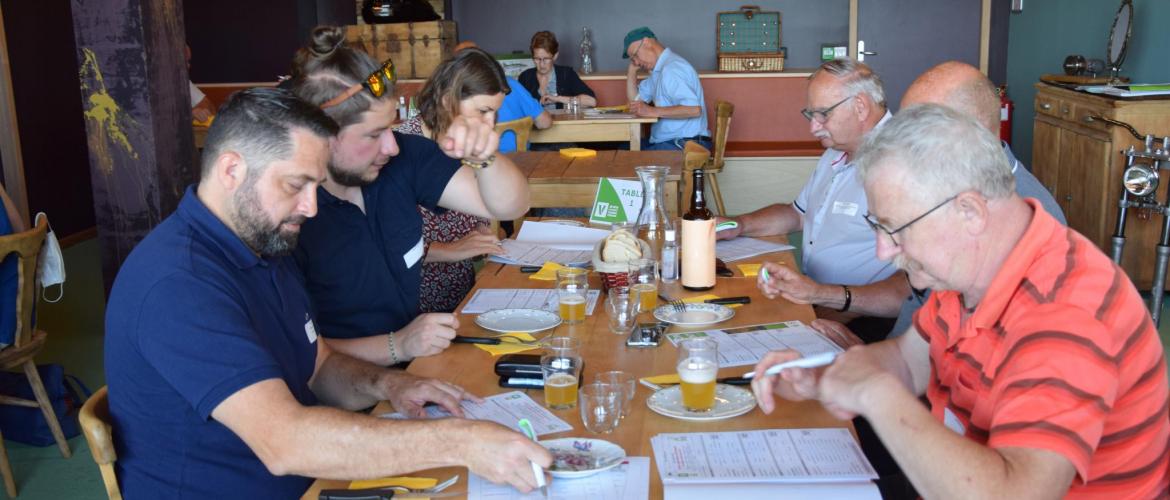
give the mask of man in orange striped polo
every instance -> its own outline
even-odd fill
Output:
[[[865,416],[920,494],[926,498],[951,498],[972,495],[993,498],[1166,498],[1170,493],[1170,420],[1166,360],[1156,331],[1142,300],[1127,276],[1088,240],[1057,222],[1034,201],[1017,196],[1011,171],[998,139],[970,118],[938,105],[922,105],[902,112],[866,140],[856,161],[869,202],[868,220],[878,235],[877,255],[907,272],[913,286],[935,290],[906,335],[875,344],[852,347],[824,369],[793,369],[753,381],[753,389],[765,413],[775,409],[773,393],[792,400],[818,399],[839,418]],[[757,373],[800,354],[779,351],[766,356],[755,369]],[[916,396],[926,393],[932,408],[922,407]]]

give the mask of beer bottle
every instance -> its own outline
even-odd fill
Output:
[[[715,219],[712,213],[707,209],[704,197],[704,184],[703,171],[696,168],[693,172],[693,189],[689,211],[683,216],[681,224],[681,282],[686,290],[709,290],[715,286]]]

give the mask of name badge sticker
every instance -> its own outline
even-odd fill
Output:
[[[421,236],[416,245],[404,254],[403,257],[406,267],[411,268],[421,260],[423,256],[425,247],[424,241]]]
[[[957,416],[952,412],[950,408],[944,408],[944,425],[948,428],[960,435],[965,435],[965,426]]]
[[[855,203],[849,202],[835,201],[833,205],[832,214],[842,214],[849,217],[853,217],[857,215],[859,209],[859,205]]]
[[[306,312],[306,322],[304,326],[306,335],[309,342],[311,345],[317,341],[318,335],[315,329],[315,325],[313,321]]]

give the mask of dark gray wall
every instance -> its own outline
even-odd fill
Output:
[[[625,70],[628,60],[619,58],[623,50],[622,40],[628,31],[642,25],[649,26],[663,43],[687,59],[699,70],[715,70],[715,18],[717,12],[735,10],[746,3],[758,4],[765,11],[781,11],[782,45],[789,48],[785,68],[814,67],[819,64],[821,43],[848,43],[848,0],[782,0],[747,2],[739,0],[452,0],[452,18],[458,22],[460,39],[476,41],[484,49],[494,53],[510,52],[516,50],[527,52],[532,33],[546,29],[556,34],[561,46],[558,63],[579,68],[578,46],[582,27],[589,27],[592,33],[595,69],[599,71]]]

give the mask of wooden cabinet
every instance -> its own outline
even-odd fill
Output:
[[[1053,195],[1065,213],[1070,226],[1097,244],[1108,255],[1110,251],[1112,234],[1115,230],[1125,158],[1121,151],[1131,146],[1142,148],[1142,143],[1123,128],[1110,125],[1097,117],[1103,117],[1128,123],[1142,134],[1170,135],[1170,99],[1124,100],[1074,91],[1038,82],[1036,86],[1033,156],[1031,164],[1035,175]],[[1148,289],[1152,283],[1156,244],[1160,236],[1162,219],[1160,215],[1131,210],[1127,224],[1127,239],[1122,266],[1139,289]],[[1168,181],[1163,170],[1163,181],[1157,199],[1165,200]]]

